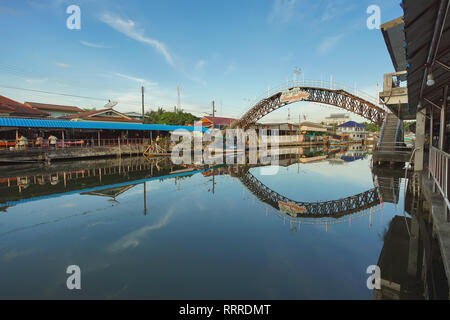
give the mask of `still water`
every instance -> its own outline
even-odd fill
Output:
[[[374,292],[367,287],[367,267],[378,263],[391,222],[400,216],[402,225],[407,217],[403,215],[403,179],[397,179],[396,187],[383,197],[378,186],[383,178],[375,175],[370,168],[371,156],[365,152],[339,151],[331,154],[294,148],[290,156],[283,157],[275,175],[262,175],[261,167],[225,166],[209,170],[182,171],[167,160],[149,162],[141,158],[112,159],[56,163],[50,167],[0,170],[0,299],[24,298],[177,299],[374,299]],[[262,194],[260,186],[265,186],[280,196],[303,202],[323,202],[351,197],[372,190],[376,196],[351,212],[340,209],[329,209],[330,216],[303,215],[299,217],[291,216]],[[81,269],[81,290],[68,291],[66,270],[69,265],[78,265]],[[395,260],[387,262],[396,267]]]

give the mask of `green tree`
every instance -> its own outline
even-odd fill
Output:
[[[411,130],[410,131],[410,126],[416,123],[416,121],[404,121],[403,123],[403,127],[405,132],[410,132]]]
[[[190,113],[185,112],[182,110],[178,110],[175,112],[171,112],[165,111],[161,108],[158,108],[157,111],[153,110],[145,114],[145,123],[154,124],[180,125],[184,125],[193,124],[200,119]]]
[[[365,127],[367,131],[372,132],[379,132],[381,128],[376,125],[372,123],[369,123],[366,122],[362,123]]]

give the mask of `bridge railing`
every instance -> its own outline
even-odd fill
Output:
[[[384,130],[386,126],[388,114],[386,111],[383,123],[380,130],[380,134],[378,138],[377,145],[376,144],[377,149],[381,146],[382,138],[383,140]]]
[[[410,146],[409,146],[404,142],[385,142],[380,144],[380,145],[376,147],[376,151],[380,153],[385,152],[389,152],[389,153],[393,152],[402,153],[402,152],[407,153],[411,153],[414,148]]]
[[[58,149],[66,148],[67,149],[97,147],[113,147],[131,145],[148,145],[151,139],[143,138],[129,138],[125,139],[123,138],[101,139],[100,140],[92,138],[83,139],[57,139],[55,144],[51,145],[48,139],[43,139],[38,142],[37,140],[26,140],[22,141],[14,140],[0,140],[0,150],[6,150],[10,151],[19,150],[32,150],[49,149],[53,148]]]
[[[323,80],[292,80],[284,83],[275,87],[268,88],[266,92],[259,96],[253,101],[248,109],[249,109],[255,105],[261,100],[269,98],[275,94],[281,91],[289,89],[295,87],[313,87],[326,89],[333,90],[343,90],[349,93],[365,100],[385,110],[385,107],[379,104],[379,99],[376,97],[358,89],[358,88],[348,86],[344,84],[338,82]]]
[[[439,191],[444,199],[445,215],[446,222],[449,222],[449,212],[450,208],[449,195],[450,191],[448,187],[449,177],[450,155],[442,151],[435,147],[430,147],[428,174],[428,175],[433,181],[433,188],[438,187]]]

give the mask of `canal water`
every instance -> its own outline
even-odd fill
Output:
[[[294,148],[291,155],[283,158],[274,175],[265,175],[261,167],[243,166],[222,166],[209,170],[174,166],[169,160],[147,161],[142,158],[111,159],[55,163],[49,167],[0,169],[0,299],[30,298],[169,299],[374,299],[378,294],[367,287],[367,267],[379,264],[402,268],[406,267],[395,261],[400,256],[390,254],[385,241],[395,220],[401,230],[406,230],[411,217],[408,212],[403,215],[403,179],[378,177],[371,169],[371,155],[364,151],[310,152]],[[371,191],[375,198],[364,201],[351,212],[336,207],[322,210],[322,216],[305,213],[299,216],[279,208],[274,200],[267,198],[267,189],[270,194],[305,203],[348,199]],[[72,264],[81,268],[81,290],[67,290],[67,268]],[[388,181],[391,189],[381,188],[381,181]],[[405,245],[400,254],[408,255],[409,247]]]

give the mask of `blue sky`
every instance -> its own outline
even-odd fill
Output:
[[[386,22],[403,14],[399,1],[385,0],[245,0],[237,1],[167,0],[163,1],[71,0],[0,0],[0,30],[3,45],[0,51],[0,94],[19,101],[32,101],[101,108],[110,99],[118,101],[117,111],[140,111],[140,86],[146,87],[146,109],[155,109],[158,105],[171,110],[177,103],[177,84],[181,87],[181,107],[200,116],[211,110],[211,101],[215,100],[219,116],[239,117],[249,107],[250,101],[266,92],[268,87],[274,87],[292,79],[294,66],[300,68],[305,79],[328,80],[331,74],[334,80],[374,95],[377,81],[381,84],[383,73],[392,72],[393,68],[380,31],[368,29],[366,25],[368,5],[378,5],[381,9],[381,23]],[[299,115],[306,115],[308,120],[317,121],[340,109],[303,103],[298,103],[290,106],[291,119],[298,119]],[[81,8],[81,30],[68,30],[66,8],[74,3]],[[87,99],[4,88],[6,86],[61,93],[94,98]],[[288,108],[284,108],[263,119],[269,121],[287,121]]]

